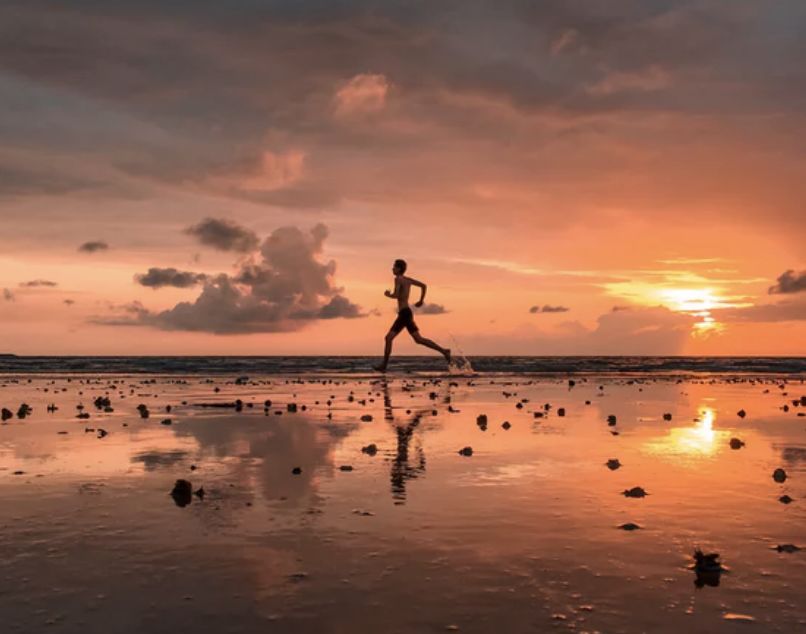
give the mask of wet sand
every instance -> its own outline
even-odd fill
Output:
[[[592,631],[609,632],[806,631],[806,551],[778,552],[776,546],[806,546],[806,405],[803,379],[641,379],[584,377],[543,379],[489,377],[432,379],[411,377],[308,379],[209,377],[0,378],[0,404],[14,414],[0,426],[0,617],[6,632],[491,632]],[[701,575],[690,569],[694,548],[720,553],[726,572]],[[205,494],[175,499],[169,494],[179,478]],[[93,405],[97,397],[109,397],[111,412]],[[201,407],[240,399],[244,407]],[[646,490],[645,498],[622,495],[635,486]],[[16,416],[23,401],[33,409],[24,419]],[[772,477],[778,467],[787,473],[782,483]]]

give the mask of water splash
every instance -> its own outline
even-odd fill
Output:
[[[467,376],[476,374],[470,362],[467,358],[453,335],[449,333],[450,338],[453,344],[451,357],[451,361],[449,365],[449,374],[459,376]]]

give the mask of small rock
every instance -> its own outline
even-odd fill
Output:
[[[362,453],[369,454],[367,455],[373,456],[377,453],[378,449],[376,444],[373,443],[361,448]]]
[[[504,430],[508,430],[511,428],[511,424],[507,421],[504,421],[501,426]]]
[[[564,417],[566,412],[565,408],[561,407],[557,409],[557,415],[560,417]]]
[[[745,446],[745,442],[737,438],[731,438],[729,442],[730,448],[734,450],[736,450],[740,449]]]
[[[663,420],[667,421],[671,421],[672,419],[672,414],[670,413],[664,413],[663,416]]]
[[[634,487],[623,491],[623,495],[626,497],[637,498],[643,498],[649,494],[641,487]]]
[[[616,425],[617,421],[617,420],[616,416],[611,414],[607,418],[608,425],[612,426]]]
[[[781,545],[776,545],[773,549],[780,553],[792,553],[797,552],[801,550],[801,548],[793,544],[783,544]]]
[[[632,531],[641,529],[642,527],[637,524],[630,522],[620,525],[619,528],[626,531]]]
[[[778,498],[781,503],[785,504],[789,504],[794,500],[789,495],[785,494]]]
[[[342,465],[339,467],[340,471],[347,472],[353,471],[353,466],[351,465]]]
[[[782,483],[786,481],[787,477],[786,471],[782,468],[777,468],[773,473],[772,478],[773,476],[774,481],[778,483]]]
[[[465,456],[469,457],[473,455],[473,451],[472,447],[468,446],[467,446],[458,451],[459,455]]]
[[[170,418],[166,418],[161,421],[161,425],[168,426],[172,425],[172,421]]]
[[[615,470],[619,469],[622,465],[618,459],[610,459],[604,464],[611,470]]]
[[[192,497],[192,485],[188,480],[178,479],[175,484],[170,494],[177,506],[184,507],[191,503]]]
[[[746,413],[744,409],[740,409],[737,413],[737,415],[741,418],[742,418],[746,417]]]
[[[302,472],[302,468],[300,467],[294,467],[292,470],[292,474],[297,475],[301,474]]]
[[[370,422],[373,420],[373,416],[370,414],[366,414],[362,415],[360,420],[363,422]]]

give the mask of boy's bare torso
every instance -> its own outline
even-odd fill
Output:
[[[412,280],[404,275],[400,275],[395,278],[395,290],[394,292],[398,302],[398,310],[401,311],[409,307],[409,300],[412,283]]]

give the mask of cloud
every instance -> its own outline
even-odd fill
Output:
[[[389,88],[389,84],[385,76],[381,74],[358,74],[352,78],[335,93],[336,113],[340,115],[374,112],[384,108]]]
[[[92,323],[108,325],[151,326],[157,329],[232,334],[296,331],[315,320],[364,317],[360,307],[350,301],[334,283],[335,261],[320,261],[328,229],[320,223],[306,233],[294,226],[278,228],[262,242],[259,253],[240,263],[235,275],[222,274],[204,277],[201,294],[193,301],[180,302],[168,310],[151,311],[137,301],[117,308],[112,316],[91,318]],[[255,235],[242,229],[240,235]]]
[[[526,354],[549,355],[581,354],[596,355],[670,355],[681,354],[690,340],[693,326],[697,318],[662,307],[624,307],[600,315],[592,328],[575,321],[566,322],[550,330],[540,329],[530,324],[517,331],[497,334],[482,333],[466,337],[466,348],[474,354]]]
[[[15,296],[13,292],[9,289],[4,287],[3,292],[3,297],[4,301],[13,301],[15,300]]]
[[[259,246],[259,237],[252,231],[242,227],[235,222],[225,219],[216,219],[208,217],[185,230],[186,233],[197,238],[200,243],[223,251],[232,251],[245,253],[253,251]]]
[[[95,253],[100,251],[104,251],[109,249],[108,243],[99,240],[97,241],[89,241],[84,243],[79,246],[78,251],[86,253]]]
[[[328,303],[321,307],[318,314],[320,319],[347,318],[356,318],[362,316],[360,307],[349,301],[346,297],[339,295],[335,295]]]
[[[540,313],[557,313],[568,312],[570,309],[567,307],[556,305],[558,306],[546,305],[541,306],[537,306],[537,305],[530,307],[529,312],[533,314]]]
[[[415,307],[416,312],[420,314],[427,315],[433,315],[444,314],[448,312],[444,306],[439,304],[433,303],[425,303],[422,307],[418,308]]]
[[[68,306],[72,306],[76,303],[75,300],[67,298],[63,300],[63,303]]]
[[[758,322],[765,323],[769,322],[800,321],[806,320],[806,298],[800,298],[769,304],[764,304],[713,311],[714,316],[718,321],[731,322]]]
[[[208,277],[204,274],[187,271],[180,271],[175,268],[163,268],[151,267],[146,274],[137,274],[134,278],[137,283],[143,286],[155,289],[164,287],[187,288],[194,286],[204,281]]]
[[[29,281],[20,283],[19,286],[27,288],[44,287],[55,287],[59,284],[56,282],[44,279],[36,279]]]
[[[797,293],[802,291],[806,291],[806,270],[797,273],[791,269],[780,275],[777,279],[777,283],[769,288],[768,293],[773,294],[782,294]]]

